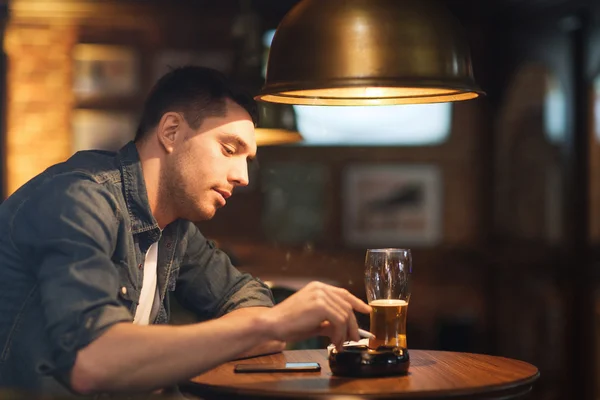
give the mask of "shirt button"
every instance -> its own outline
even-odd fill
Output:
[[[138,270],[139,268],[141,270],[143,266],[144,265],[140,263],[138,266]]]
[[[127,294],[127,288],[123,286],[121,289],[121,293],[124,295]]]

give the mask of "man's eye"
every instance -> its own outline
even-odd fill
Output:
[[[224,150],[227,154],[231,155],[235,154],[235,149],[231,148],[233,147],[227,146],[223,146]]]

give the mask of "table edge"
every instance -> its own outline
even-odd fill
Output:
[[[485,388],[464,388],[445,390],[441,391],[437,390],[414,392],[365,393],[339,392],[335,393],[319,392],[297,392],[265,390],[252,388],[240,388],[199,383],[190,380],[185,383],[186,387],[190,387],[192,391],[200,389],[205,389],[216,394],[228,395],[247,396],[257,398],[325,398],[335,396],[359,396],[364,399],[375,398],[375,399],[396,398],[400,399],[407,398],[422,398],[426,399],[443,394],[441,398],[451,398],[461,396],[468,396],[467,399],[484,394],[496,396],[501,395],[505,392],[510,392],[518,388],[523,388],[525,393],[531,391],[533,384],[540,376],[539,369],[535,374],[527,378],[504,385],[500,384],[491,386],[485,386]]]
[[[274,391],[252,388],[241,388],[200,383],[190,380],[183,383],[188,387],[198,389],[203,389],[225,395],[238,395],[259,398],[325,398],[333,396],[359,396],[365,399],[371,398],[375,399],[396,398],[400,399],[407,398],[421,398],[426,399],[436,395],[443,394],[442,398],[455,398],[459,396],[468,396],[469,399],[482,394],[488,394],[494,396],[499,396],[506,392],[510,392],[522,387],[526,393],[531,391],[535,382],[539,379],[540,373],[539,368],[532,364],[522,360],[508,358],[506,357],[479,353],[461,352],[465,354],[507,359],[529,365],[535,369],[535,373],[525,378],[508,383],[502,384],[489,385],[478,388],[463,388],[414,392],[366,393],[338,392],[339,393],[315,392],[304,392]],[[451,353],[453,351],[417,349],[411,350],[426,353]],[[287,350],[280,353],[289,353],[300,352],[305,350]],[[318,351],[325,352],[328,350],[320,349],[311,349]]]

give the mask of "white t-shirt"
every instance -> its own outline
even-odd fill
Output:
[[[158,246],[158,242],[154,242],[149,248],[145,256],[143,280],[141,292],[139,300],[139,304],[136,310],[134,320],[134,324],[143,325],[148,325],[156,316],[158,312],[160,303],[160,298],[157,283],[157,268]]]

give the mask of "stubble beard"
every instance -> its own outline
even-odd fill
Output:
[[[176,217],[190,221],[194,223],[212,219],[216,213],[216,209],[207,210],[202,207],[202,202],[193,195],[191,190],[181,184],[186,181],[179,171],[178,165],[170,165],[163,174],[160,184],[161,196],[167,202],[167,206],[175,213]]]

